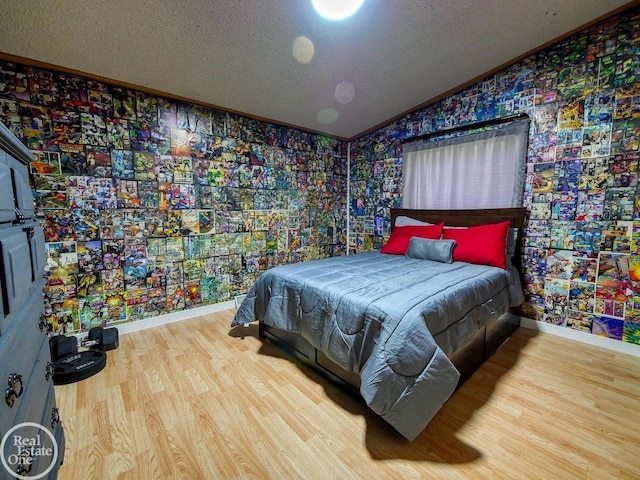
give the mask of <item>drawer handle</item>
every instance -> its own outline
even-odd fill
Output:
[[[8,376],[8,387],[5,392],[5,401],[9,408],[13,408],[15,401],[23,394],[24,386],[22,380],[22,376],[18,374],[13,373]]]
[[[59,410],[57,407],[53,407],[51,411],[51,427],[55,429],[56,424],[61,421],[60,420]]]
[[[22,379],[22,375],[15,373],[13,373],[8,376],[8,387],[16,392],[17,397],[19,397],[23,394],[24,387]]]
[[[19,209],[18,207],[15,207],[14,210],[16,218],[13,220],[12,224],[15,225],[23,225],[25,222],[25,218],[23,214]]]
[[[54,371],[53,363],[50,361],[48,361],[45,367],[45,379],[48,381],[52,378]]]
[[[34,460],[34,458],[30,456],[24,456],[20,455],[18,460],[19,464],[16,470],[16,474],[23,477],[29,474],[31,471]]]
[[[10,388],[6,389],[5,397],[5,401],[9,408],[13,408],[13,407],[18,396],[14,389]]]
[[[23,233],[24,231],[26,235],[28,240],[30,240],[34,237],[35,231],[34,227],[33,226],[29,226],[27,227],[23,227]]]

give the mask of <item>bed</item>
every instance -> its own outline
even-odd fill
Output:
[[[279,266],[262,273],[236,311],[232,327],[258,321],[260,335],[278,343],[301,359],[357,391],[367,405],[410,441],[415,439],[461,383],[519,326],[503,314],[520,301],[520,246],[525,214],[525,208],[462,210],[447,211],[391,209],[393,231],[385,249],[402,235],[411,235],[406,254],[378,251]],[[497,225],[509,228],[504,245],[506,264],[487,265],[476,262],[475,256],[491,250],[482,243],[484,228]],[[450,252],[461,254],[469,243],[464,236],[483,245],[471,251],[473,263],[449,256],[448,261],[432,257],[432,247],[453,246]],[[433,237],[414,239],[415,231],[433,233]],[[414,254],[427,246],[428,256]]]

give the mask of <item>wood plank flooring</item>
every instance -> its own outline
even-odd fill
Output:
[[[59,480],[94,479],[370,479],[638,479],[640,470],[640,359],[522,328],[454,394],[415,442],[408,442],[360,402],[314,372],[295,364],[274,346],[257,338],[257,325],[231,330],[229,326],[234,310],[226,311],[121,336],[119,349],[108,352],[108,365],[102,372],[79,383],[55,387],[67,440],[65,463],[59,473]]]

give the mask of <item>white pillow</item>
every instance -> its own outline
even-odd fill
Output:
[[[398,216],[395,220],[395,226],[399,227],[406,226],[426,226],[435,225],[432,223],[422,221],[406,216]]]

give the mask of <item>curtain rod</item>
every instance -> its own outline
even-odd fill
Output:
[[[506,123],[509,123],[525,119],[530,120],[528,113],[520,113],[520,114],[504,117],[495,118],[470,124],[461,125],[447,129],[436,131],[402,140],[402,144],[414,141],[427,140],[431,138],[458,132],[460,131],[469,130]]]

